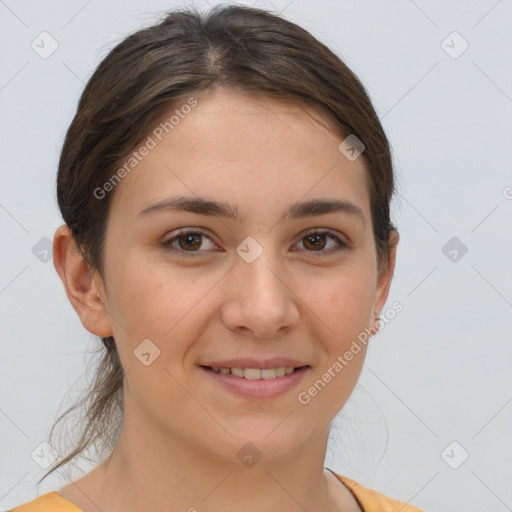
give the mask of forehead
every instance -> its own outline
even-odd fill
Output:
[[[132,214],[168,196],[185,195],[209,196],[241,204],[242,215],[251,205],[261,209],[263,204],[269,209],[274,201],[291,203],[302,197],[308,199],[307,195],[349,198],[359,203],[362,209],[368,206],[367,170],[362,157],[350,162],[337,148],[343,139],[329,120],[313,109],[266,96],[252,96],[247,93],[223,89],[192,96],[196,105],[192,108],[181,108],[178,103],[158,121],[143,143],[152,146],[116,188],[111,209],[120,208]],[[193,104],[185,98],[181,105]]]

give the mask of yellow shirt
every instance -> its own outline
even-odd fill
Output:
[[[337,477],[351,492],[364,512],[425,512],[420,509],[391,498],[371,489],[366,488],[354,481],[346,477],[334,473]],[[81,512],[81,509],[61,496],[56,490],[45,494],[32,501],[19,506],[12,509],[7,512]]]

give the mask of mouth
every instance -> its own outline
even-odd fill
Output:
[[[294,367],[287,367],[283,366],[274,368],[228,367],[216,367],[200,365],[200,369],[217,385],[237,395],[247,398],[259,399],[276,397],[284,394],[288,392],[298,385],[311,368],[309,365]]]

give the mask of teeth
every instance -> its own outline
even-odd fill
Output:
[[[244,377],[244,372],[243,368],[232,368],[231,370],[231,374],[238,377]]]
[[[261,379],[262,370],[260,369],[244,368],[243,374],[246,379],[252,380]]]
[[[267,379],[273,379],[277,377],[277,369],[262,369],[261,372],[261,378],[266,380]]]
[[[258,379],[269,380],[285,376],[291,374],[296,369],[293,367],[281,367],[269,369],[245,368],[238,368],[212,368],[216,373],[227,374],[245,378],[249,380],[260,380]]]

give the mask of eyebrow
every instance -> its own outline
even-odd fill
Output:
[[[200,197],[186,197],[182,196],[163,200],[148,207],[141,211],[137,217],[144,217],[149,214],[160,212],[172,211],[177,212],[183,211],[208,216],[223,217],[241,222],[237,206]],[[309,216],[316,216],[333,213],[341,212],[357,218],[365,225],[365,218],[362,210],[355,204],[345,200],[333,199],[315,199],[310,201],[291,203],[282,214],[283,218],[297,219]]]

